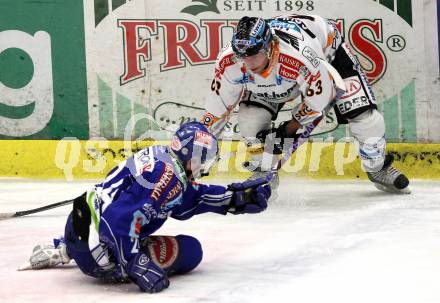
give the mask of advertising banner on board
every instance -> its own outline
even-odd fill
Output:
[[[0,4],[0,138],[5,139],[17,138],[30,139],[59,139],[65,137],[75,137],[81,139],[89,139],[88,113],[89,109],[86,74],[86,62],[83,9],[81,1],[46,1],[2,0]]]
[[[79,2],[63,1],[47,3],[5,0],[6,4],[2,3],[0,34],[0,138],[60,139],[67,136],[81,138],[102,137],[110,139],[149,137],[168,138],[170,132],[183,122],[202,118],[204,99],[210,89],[216,57],[220,50],[230,40],[236,21],[244,15],[266,17],[287,14],[315,14],[334,19],[365,71],[373,87],[387,125],[386,134],[389,142],[413,142],[430,138],[418,128],[418,122],[423,122],[425,118],[417,114],[418,102],[427,102],[423,65],[428,61],[424,49],[425,21],[420,16],[424,14],[422,1],[400,0],[363,0],[341,1],[315,0],[181,0],[177,1],[149,0],[98,0]],[[315,133],[315,137],[331,137],[338,139],[348,134],[345,126],[338,126],[332,111]],[[239,126],[234,115],[223,134],[225,138],[240,139]],[[276,124],[291,118],[288,103],[279,114]]]

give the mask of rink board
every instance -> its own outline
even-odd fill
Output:
[[[437,97],[439,83],[437,2],[433,0],[353,0],[349,1],[317,0],[147,0],[66,0],[48,1],[2,0],[0,4],[0,111],[0,140],[57,140],[67,137],[75,137],[81,140],[100,137],[110,140],[136,140],[147,132],[170,128],[190,120],[200,120],[204,113],[204,100],[211,91],[211,85],[215,72],[214,64],[221,48],[230,41],[235,24],[242,16],[260,16],[266,18],[289,14],[313,14],[334,19],[340,31],[366,73],[366,77],[372,85],[380,110],[385,120],[387,141],[396,143],[423,142],[440,142],[440,104]],[[336,118],[329,114],[317,129],[315,135],[332,137],[339,139],[346,135],[342,128],[334,131]],[[241,136],[236,114],[232,114],[230,121],[222,135],[224,139],[240,140]],[[288,103],[273,122],[277,125],[291,117]],[[155,139],[168,140],[170,135],[165,132]],[[267,87],[268,96],[276,92]]]
[[[45,179],[100,179],[112,168],[134,152],[153,144],[169,144],[165,141],[143,141],[139,142],[102,140],[98,141],[62,140],[58,141],[50,140],[34,140],[30,141],[16,140],[3,140],[0,155],[2,162],[0,166],[0,176]],[[343,142],[326,142],[322,140],[318,142],[310,142],[301,146],[288,163],[283,166],[281,175],[285,176],[308,177],[319,179],[353,179],[358,178],[365,179],[367,175],[361,170],[356,144]],[[440,144],[417,144],[389,143],[387,147],[388,152],[393,154],[395,158],[395,167],[401,170],[411,178],[428,179],[440,179]],[[242,143],[235,141],[223,141],[220,154],[221,158],[212,175],[217,177],[236,178],[248,177],[249,173],[240,166],[245,159],[245,148]]]

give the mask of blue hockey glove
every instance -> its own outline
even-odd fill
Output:
[[[239,183],[233,183],[228,186],[228,190],[233,191],[233,195],[230,203],[228,212],[235,214],[254,213],[258,213],[264,211],[267,207],[267,202],[271,194],[270,182],[274,176],[274,173],[269,173],[267,176]]]
[[[169,285],[169,281],[167,276],[164,270],[157,265],[149,258],[147,254],[140,252],[129,262],[126,269],[127,273],[132,280],[137,284],[142,291],[152,293],[159,292],[168,287]]]

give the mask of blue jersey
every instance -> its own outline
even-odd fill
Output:
[[[167,146],[153,146],[140,151],[121,163],[110,172],[102,183],[97,185],[93,191],[88,194],[87,201],[91,210],[92,220],[89,239],[89,246],[92,256],[103,270],[110,270],[120,277],[125,277],[125,266],[139,252],[141,244],[146,238],[161,227],[169,216],[179,220],[185,220],[197,214],[208,212],[223,214],[227,213],[232,195],[224,186],[199,184],[188,181],[183,168],[178,160],[171,156],[170,151]]]

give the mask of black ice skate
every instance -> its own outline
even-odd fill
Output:
[[[369,180],[373,182],[376,188],[383,191],[387,192],[403,194],[408,194],[411,192],[408,186],[409,182],[408,178],[398,170],[391,166],[394,159],[393,155],[386,155],[385,157],[384,164],[381,170],[377,172],[369,172],[367,173]]]

